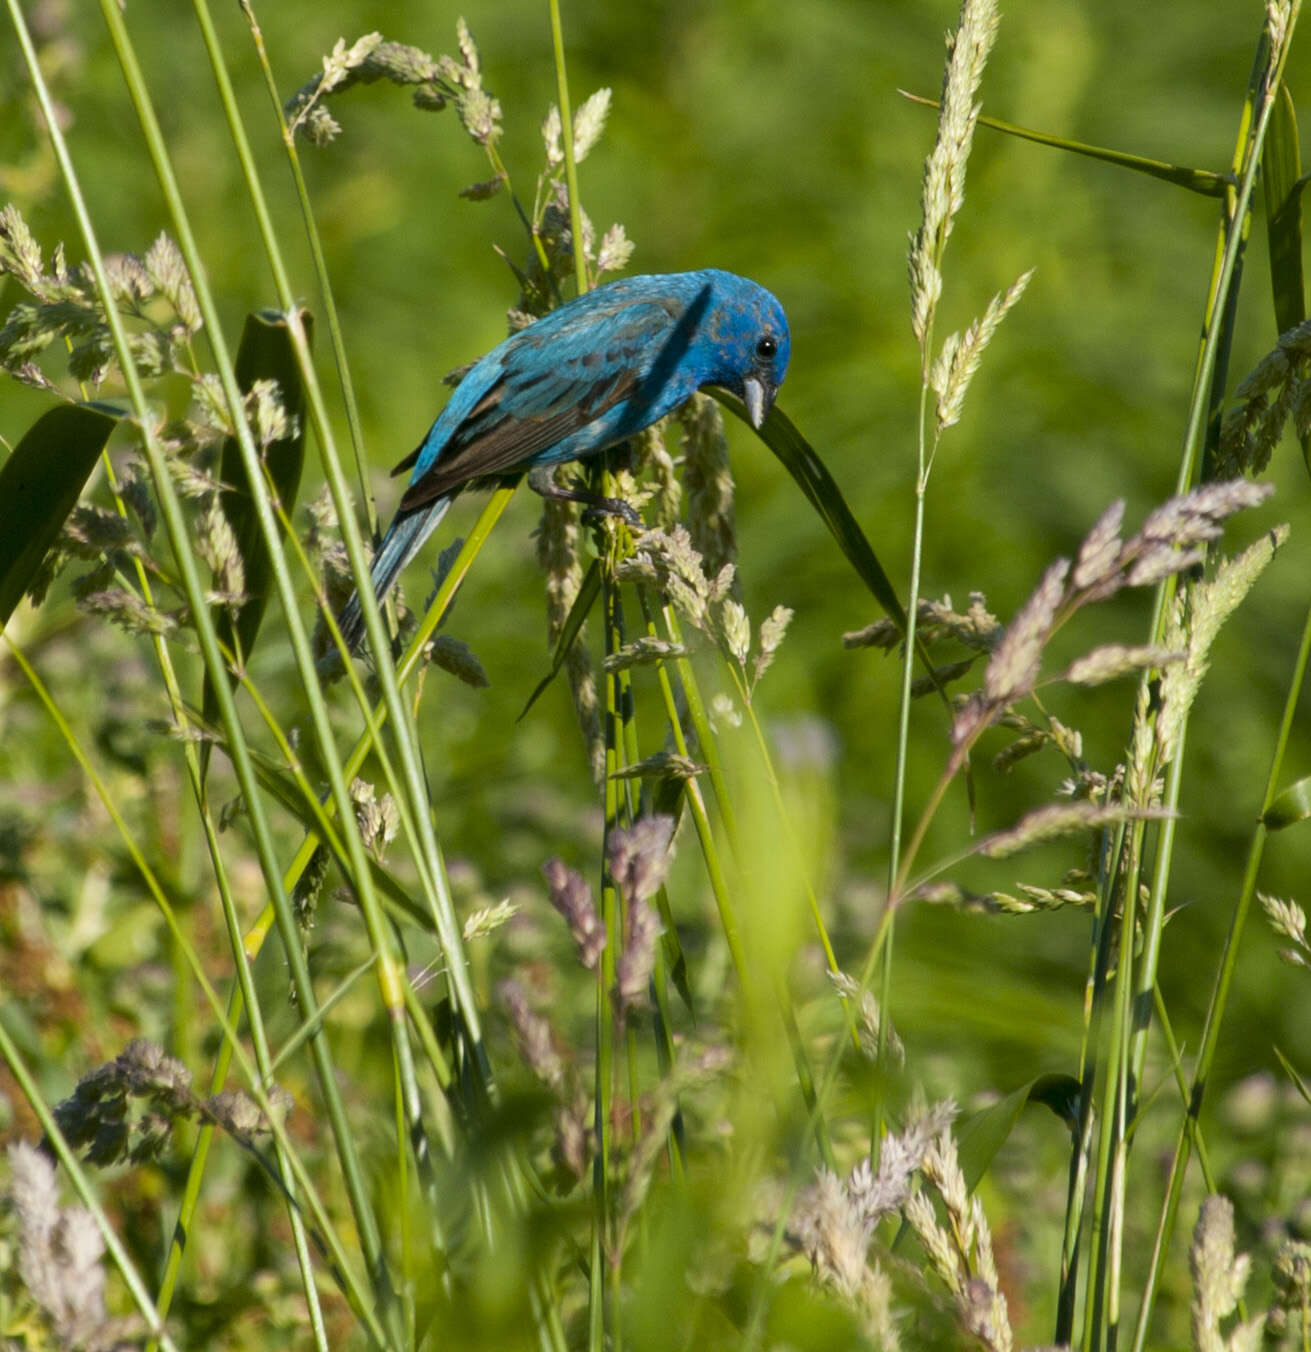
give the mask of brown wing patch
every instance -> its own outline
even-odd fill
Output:
[[[631,394],[637,383],[637,373],[629,369],[614,377],[597,382],[579,398],[539,417],[525,418],[502,417],[482,427],[499,404],[501,386],[489,391],[455,432],[443,452],[424,475],[408,487],[399,504],[399,510],[408,510],[448,494],[474,479],[525,468],[525,462],[592,422]],[[418,460],[415,451],[397,470],[410,467]]]
[[[503,385],[497,384],[471,410],[463,425],[466,428],[488,414],[498,405],[503,392]],[[423,441],[390,471],[390,477],[397,477],[414,467],[424,447]]]

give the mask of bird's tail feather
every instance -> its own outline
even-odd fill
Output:
[[[404,568],[417,553],[444,516],[454,495],[450,495],[424,504],[410,512],[400,514],[394,519],[374,557],[370,574],[375,596],[380,604],[386,598]],[[359,594],[354,593],[336,618],[349,653],[354,653],[361,645],[365,631]]]

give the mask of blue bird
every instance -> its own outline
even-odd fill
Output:
[[[558,487],[550,477],[554,465],[600,452],[632,436],[679,407],[703,386],[719,386],[742,398],[753,426],[760,428],[787,370],[790,346],[787,318],[775,296],[754,282],[718,269],[623,278],[579,296],[505,340],[471,367],[419,446],[392,473],[413,472],[395,516],[372,562],[371,582],[380,602],[441,520],[455,496],[471,482],[496,484],[528,472],[530,486],[545,496],[586,502],[609,513],[632,515],[625,504]],[[351,596],[337,621],[350,652],[357,649],[365,632],[358,594]]]

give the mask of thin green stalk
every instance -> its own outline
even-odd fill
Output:
[[[603,1346],[620,1347],[616,1327],[611,1327],[608,1341],[605,1335],[606,1315],[618,1323],[620,1299],[616,1269],[612,1271],[609,1249],[611,1116],[615,1067],[614,1019],[610,996],[617,980],[617,956],[621,931],[618,891],[610,873],[607,850],[603,849],[601,884],[602,921],[607,939],[597,966],[595,1032],[596,1045],[594,1130],[596,1137],[596,1155],[594,1160],[589,1318],[589,1347],[599,1352]],[[619,781],[614,777],[619,765],[616,731],[618,718],[616,673],[607,670],[604,677],[605,727],[604,840],[620,825]],[[607,653],[616,650],[612,610],[616,585],[608,568],[602,575]]]
[[[1069,1174],[1057,1308],[1055,1343],[1068,1346],[1072,1341],[1087,1182],[1095,1123],[1094,1106],[1099,1064],[1097,1053],[1100,1046],[1103,1017],[1103,995],[1108,978],[1116,930],[1114,920],[1116,863],[1122,856],[1127,835],[1127,823],[1121,822],[1115,827],[1109,847],[1103,838],[1098,874],[1098,902],[1091,934],[1090,971],[1085,983],[1084,1015],[1079,1070],[1081,1092]]]
[[[669,1074],[675,1061],[672,1014],[669,995],[669,974],[666,964],[666,943],[657,943],[654,982],[656,1008],[653,1028],[661,1074]],[[664,663],[656,663],[657,683],[664,703],[667,721],[679,755],[686,757],[687,750],[671,682]],[[669,1155],[672,1175],[681,1183],[683,1179],[685,1148],[679,1111],[675,1116]],[[676,944],[677,936],[666,888],[662,886],[656,895],[667,938],[671,936]],[[647,634],[655,638],[657,631],[649,600],[644,588],[638,586],[638,598]],[[627,748],[631,764],[638,759],[638,749],[635,745]]]
[[[1091,1230],[1094,1242],[1090,1255],[1089,1293],[1085,1307],[1084,1349],[1106,1347],[1108,1311],[1115,1309],[1117,1298],[1112,1276],[1119,1266],[1113,1238],[1123,1211],[1123,1198],[1119,1191],[1126,1170],[1123,1153],[1128,1110],[1126,1069],[1132,1022],[1132,993],[1135,988],[1135,936],[1138,897],[1137,889],[1124,893],[1117,927],[1112,909],[1106,957],[1116,963],[1110,1024],[1103,1026],[1108,1051],[1098,1124],[1097,1168],[1094,1176]],[[1126,877],[1137,879],[1146,837],[1145,822],[1135,821],[1126,829],[1126,851],[1119,856]],[[1099,973],[1102,979],[1094,994],[1098,1006],[1106,996],[1106,969]],[[1149,784],[1154,776],[1151,770],[1144,777]],[[1109,1343],[1115,1343],[1113,1327]]]
[[[1106,1348],[1106,1316],[1111,1227],[1115,1222],[1118,1199],[1109,1184],[1123,1127],[1122,1072],[1130,1014],[1134,897],[1125,897],[1119,933],[1120,941],[1116,956],[1115,995],[1105,1039],[1107,1047],[1105,1087],[1100,1115],[1098,1149],[1091,1228],[1097,1244],[1090,1258],[1093,1268],[1089,1275],[1082,1346],[1086,1352]],[[1141,835],[1130,851],[1134,854],[1141,843]],[[1135,874],[1131,866],[1124,871],[1131,877]]]
[[[734,915],[727,879],[714,836],[704,798],[697,780],[694,776],[686,781],[684,792],[707,871],[707,875],[725,933],[734,967],[740,982],[746,969],[739,946],[735,951],[734,942],[738,937],[735,926],[730,934],[726,918]],[[657,663],[657,679],[665,705],[667,721],[678,755],[690,760],[690,751],[679,714],[677,698],[666,662]],[[658,632],[646,596],[642,592],[642,601],[648,632],[654,636]],[[666,608],[664,614],[667,622],[672,613]]]
[[[1220,1031],[1237,962],[1239,944],[1254,897],[1267,834],[1265,824],[1259,819],[1249,847],[1242,883],[1224,943],[1202,1033],[1197,1060],[1180,1125],[1134,1333],[1132,1352],[1143,1352],[1156,1293],[1175,1223],[1190,1152],[1198,1126],[1206,1086],[1210,1081]],[[1284,761],[1311,657],[1311,606],[1306,615],[1262,800],[1260,816],[1264,817],[1279,790]]]
[[[1236,152],[1237,189],[1226,196],[1222,230],[1224,249],[1206,309],[1203,341],[1190,402],[1178,480],[1179,492],[1194,483],[1201,463],[1207,419],[1219,394],[1213,387],[1221,375],[1218,355],[1228,347],[1238,269],[1250,226],[1251,200],[1264,142],[1296,19],[1296,5],[1282,46],[1272,53],[1264,32],[1257,53]],[[1136,986],[1140,1001],[1147,1002],[1155,986],[1175,836],[1173,822],[1167,821],[1159,838]],[[1127,1042],[1115,1093],[1127,1116],[1134,1112],[1146,1054],[1147,1020],[1138,1029],[1125,1031]],[[1113,1283],[1108,1295],[1108,1326],[1097,1333],[1113,1343],[1118,1331],[1120,1253],[1118,1229],[1103,1239],[1111,1245],[1105,1268]],[[1128,968],[1132,945],[1132,918],[1135,912],[1141,854],[1136,849],[1128,876],[1120,966]],[[1175,760],[1169,771],[1165,807],[1177,812],[1182,782],[1182,759],[1187,721],[1180,728]],[[1107,1206],[1111,1216],[1123,1216],[1128,1169],[1121,1165],[1104,1182],[1114,1193]],[[1151,641],[1159,643],[1166,627],[1174,585],[1159,587]]]
[[[378,530],[376,507],[367,479],[364,435],[333,288],[294,137],[288,127],[260,28],[249,0],[238,0],[250,27],[257,58],[281,133],[296,192],[324,314],[339,385],[360,493],[370,534],[376,537]],[[197,4],[196,12],[225,105],[233,95],[208,10]],[[282,267],[280,256],[275,253],[270,259],[277,276]],[[289,291],[284,273],[279,280],[279,295]],[[249,148],[243,141],[238,143],[238,153],[249,155]],[[257,211],[265,210],[262,199],[257,202]],[[254,176],[253,162],[247,176]]]
[[[408,1145],[406,1138],[406,1120],[404,1090],[399,1073],[399,1068],[393,1058],[392,1113],[393,1148],[396,1159],[397,1193],[400,1200],[398,1225],[399,1235],[395,1242],[399,1249],[398,1264],[404,1277],[401,1296],[405,1322],[406,1348],[415,1346],[415,1315],[412,1278],[415,1269],[413,1240],[411,1232]],[[430,1221],[435,1221],[435,1216],[430,1214]]]
[[[928,381],[926,368],[922,370],[916,437],[917,470],[915,483],[910,574],[906,612],[905,641],[899,695],[891,825],[889,847],[887,912],[893,915],[902,865],[902,840],[909,758],[910,719],[925,525],[925,502],[932,457],[927,448]],[[891,996],[893,969],[894,929],[890,923],[883,951],[883,966],[880,987],[880,1017],[878,1037],[878,1065],[884,1068],[887,1054],[887,1031],[891,1026]],[[923,367],[932,343],[933,317],[929,316],[922,345]],[[873,1138],[877,1141],[882,1135],[881,1104]],[[920,819],[927,825],[928,812]],[[913,844],[917,845],[921,837],[917,834]]]
[[[562,141],[569,201],[570,221],[576,282],[579,295],[588,290],[588,283],[581,206],[578,187],[577,163],[574,148],[572,119],[559,0],[548,0],[553,51],[557,81],[557,97],[561,117]]]
[[[676,658],[674,665],[697,740],[699,753],[704,758],[730,850],[736,857],[741,851],[735,816],[715,738],[695,674],[688,657]],[[726,885],[715,893],[721,924],[740,985],[747,990],[747,967],[736,909]],[[661,610],[665,631],[670,641],[682,648],[683,640],[680,626],[672,605],[666,603]],[[690,788],[696,781],[689,781]]]
[[[1181,1102],[1186,1106],[1189,1100],[1190,1085],[1184,1069],[1182,1053],[1174,1034],[1172,1023],[1158,987],[1153,993],[1153,1001],[1170,1061],[1170,1065]],[[1194,1134],[1204,1186],[1209,1195],[1220,1191],[1219,1180],[1213,1170],[1203,1134],[1198,1123]]]
[[[1244,248],[1250,223],[1251,198],[1261,160],[1261,151],[1288,48],[1287,42],[1280,54],[1276,54],[1276,67],[1265,72],[1269,82],[1263,91],[1258,87],[1250,91],[1240,125],[1236,163],[1237,187],[1223,199],[1221,232],[1224,242],[1219,268],[1210,292],[1204,316],[1203,339],[1189,407],[1175,491],[1183,492],[1195,482],[1203,448],[1207,412],[1211,397],[1211,385],[1221,344],[1222,325],[1218,321],[1225,311],[1238,262]],[[1260,96],[1261,102],[1252,123],[1254,96]]]
[[[371,954],[359,962],[337,982],[331,990],[321,998],[317,1023],[326,1024],[332,1011],[355,987],[361,979],[369,974],[375,962],[375,956]],[[279,1046],[271,1068],[275,1072],[290,1061],[301,1049],[314,1030],[301,1023]]]
[[[623,769],[638,762],[640,755],[631,673],[627,668],[616,673],[620,723],[616,740]],[[629,1020],[625,1027],[625,1049],[633,1145],[637,1145],[642,1135],[641,1092],[637,1061],[637,1033]],[[612,605],[607,615],[612,618],[613,632],[607,639],[607,646],[613,651],[621,651],[627,640],[621,588],[614,582]],[[633,782],[626,778],[619,781],[623,818],[631,826],[637,815],[633,798]],[[620,547],[616,532],[611,532],[607,571],[612,581]],[[625,933],[629,933],[631,922],[626,898],[621,898]],[[659,981],[659,972],[653,968],[652,981]],[[657,941],[656,952],[662,946]]]

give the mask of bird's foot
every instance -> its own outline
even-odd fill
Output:
[[[582,522],[589,525],[609,517],[621,518],[630,528],[640,528],[643,524],[642,519],[637,510],[624,500],[599,496],[588,495],[574,500],[587,503],[581,515]]]
[[[555,483],[551,467],[536,467],[528,476],[529,486],[542,497],[555,500],[576,502],[584,505],[583,522],[589,524],[608,516],[620,518],[635,529],[643,524],[640,514],[628,503],[620,499],[596,495],[585,489],[581,480],[575,479],[572,487],[567,488]]]

